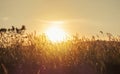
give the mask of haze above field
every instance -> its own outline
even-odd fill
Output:
[[[53,24],[55,25],[59,25],[65,30],[70,33],[77,33],[75,32],[85,35],[98,33],[101,30],[105,32],[109,32],[115,34],[120,34],[120,0],[0,0],[0,27],[10,27],[13,25],[19,27],[23,24],[25,24],[28,30],[29,31],[31,32],[35,30],[40,33],[44,32],[45,29],[51,27],[49,26],[54,25],[50,23],[53,22],[64,22],[61,24]]]

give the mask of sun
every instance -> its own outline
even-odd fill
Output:
[[[48,29],[47,29],[45,33],[50,41],[55,42],[61,42],[65,40],[67,36],[65,35],[67,35],[65,31],[62,29],[58,27],[54,26],[50,28]]]

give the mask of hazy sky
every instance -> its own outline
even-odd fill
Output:
[[[49,27],[51,25],[47,22],[52,21],[65,21],[64,25],[63,23],[62,26],[63,28],[69,32],[73,33],[77,32],[78,34],[79,32],[83,34],[92,34],[97,33],[101,30],[105,32],[108,32],[116,34],[120,34],[120,0],[0,0],[0,27],[11,27],[11,25],[13,25],[17,27],[20,27],[20,25],[25,24],[28,30],[34,31],[35,30],[41,32],[47,27],[45,26]]]

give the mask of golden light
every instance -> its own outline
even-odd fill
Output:
[[[60,25],[64,24],[64,21],[53,21],[49,22],[51,25]]]
[[[54,26],[50,28],[45,32],[50,41],[55,42],[60,42],[64,41],[67,37],[67,35],[65,31],[58,27]]]

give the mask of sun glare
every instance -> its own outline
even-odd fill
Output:
[[[50,41],[55,42],[60,42],[65,40],[66,38],[66,32],[61,29],[58,27],[54,27],[56,26],[50,28],[45,32]]]

